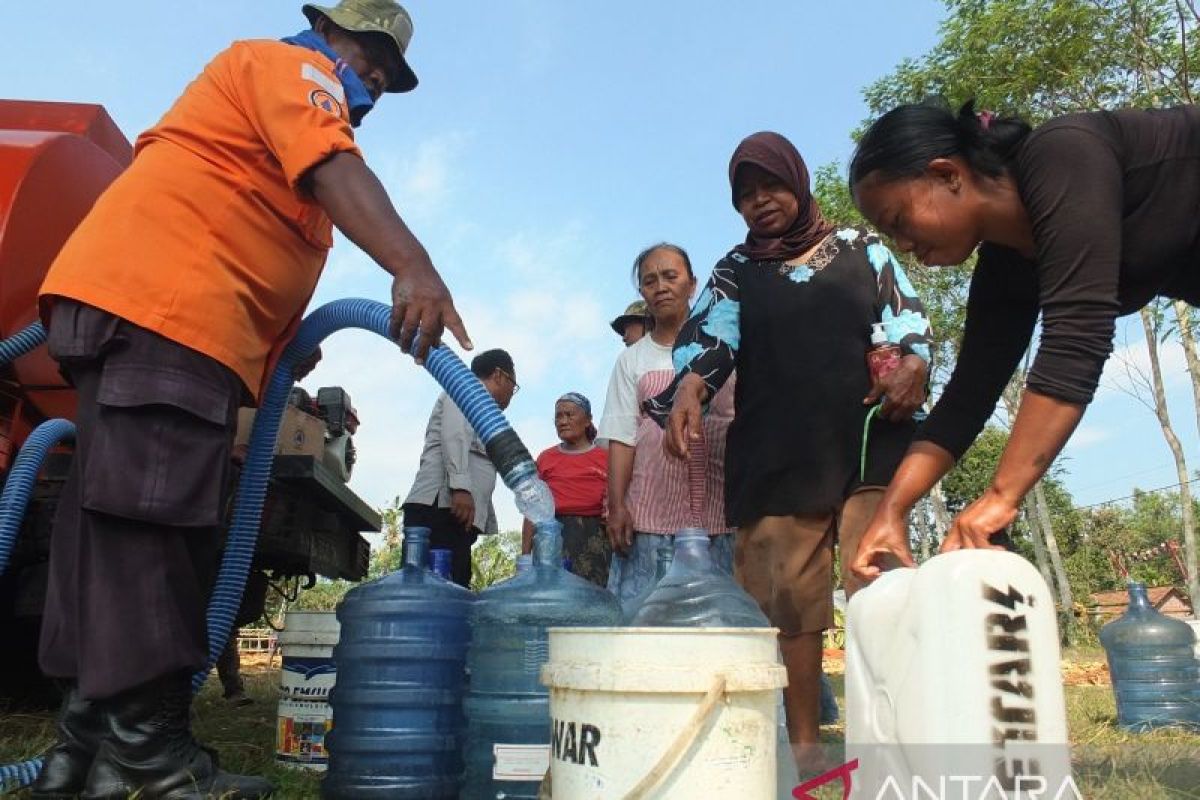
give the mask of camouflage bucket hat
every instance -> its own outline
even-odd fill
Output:
[[[405,9],[393,0],[342,0],[336,6],[328,7],[312,4],[302,5],[302,11],[311,24],[315,25],[320,16],[325,16],[342,29],[356,33],[375,33],[385,35],[395,44],[400,63],[400,76],[386,88],[387,92],[409,92],[417,86],[418,80],[404,56],[413,36],[413,23],[411,17]]]
[[[619,335],[624,335],[624,329],[629,322],[647,322],[649,317],[648,308],[644,300],[639,300],[630,304],[623,313],[611,321],[610,325],[615,332]]]

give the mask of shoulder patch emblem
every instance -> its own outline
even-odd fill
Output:
[[[322,89],[314,89],[309,96],[310,101],[313,105],[339,117],[343,117],[342,107],[335,97],[328,92]]]

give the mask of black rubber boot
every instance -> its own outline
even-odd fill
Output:
[[[43,767],[31,788],[30,797],[36,800],[74,800],[84,789],[86,779],[101,738],[107,727],[101,701],[82,700],[74,683],[66,688],[56,724],[57,742],[46,755]]]
[[[107,701],[108,733],[101,742],[86,781],[84,800],[125,800],[135,791],[139,800],[203,800],[209,798],[228,800],[247,800],[269,797],[274,788],[270,782],[260,777],[234,775],[219,769],[216,752],[199,744],[192,735],[190,725],[191,692],[190,675],[182,673],[151,682]]]

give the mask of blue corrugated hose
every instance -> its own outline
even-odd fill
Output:
[[[33,349],[45,341],[46,331],[39,320],[0,342],[0,365],[6,364]],[[0,793],[25,786],[33,781],[41,767],[40,758],[9,765],[0,765]],[[8,511],[9,506],[4,506],[3,516],[0,520],[0,575],[4,572],[13,549],[24,511],[24,502],[15,516]],[[9,485],[16,486],[11,478],[6,484],[3,497],[9,498]],[[25,454],[24,448],[17,460],[18,465]],[[36,479],[37,467],[32,474]],[[26,491],[25,504],[29,498]]]
[[[61,441],[74,438],[76,428],[72,422],[62,419],[53,419],[42,423],[27,438],[13,464],[0,497],[0,575],[5,572],[44,458],[50,449]]]
[[[272,375],[255,419],[234,505],[234,512],[218,579],[208,606],[207,629],[209,648],[208,665],[193,676],[193,688],[198,691],[228,641],[254,555],[278,431],[292,384],[295,365],[313,352],[326,337],[343,328],[358,327],[387,337],[391,307],[367,299],[345,299],[326,304],[306,317]],[[486,446],[505,433],[518,446],[506,448],[509,463],[501,476],[510,488],[536,474],[533,464],[490,394],[455,354],[446,347],[437,347],[428,352],[424,365],[461,410]],[[0,344],[0,359],[12,359],[38,345],[46,336],[38,322]],[[0,767],[0,791],[27,785],[36,777],[41,761],[35,760]],[[24,508],[14,514],[18,528]]]
[[[0,341],[0,365],[4,365],[31,351],[46,340],[46,331],[41,322],[36,321],[10,337]]]
[[[225,647],[236,615],[254,554],[278,431],[293,379],[294,366],[313,352],[324,339],[336,331],[349,327],[363,328],[387,338],[391,307],[368,299],[343,299],[324,305],[305,318],[296,336],[283,353],[261,401],[252,431],[235,503],[233,518],[217,583],[208,607],[208,665],[193,676],[193,686],[198,690]],[[427,354],[425,366],[465,415],[485,445],[511,428],[494,400],[480,382],[453,352],[444,347],[436,347]],[[522,464],[520,469],[510,469],[508,473],[528,471]]]
[[[27,438],[12,466],[0,497],[0,575],[6,569],[43,461],[49,450],[63,440],[75,438],[75,425],[68,420],[53,419],[40,424]],[[0,765],[0,793],[30,785],[41,769],[41,759],[32,759],[15,764]]]

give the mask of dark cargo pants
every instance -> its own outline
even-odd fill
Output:
[[[77,679],[82,697],[100,700],[169,673],[202,668],[206,660],[205,606],[218,562],[219,534],[227,499],[230,455],[242,385],[234,373],[216,360],[92,307],[59,298],[51,312],[48,349],[79,394],[75,453],[53,527],[47,592],[39,652],[40,667],[50,676]]]

